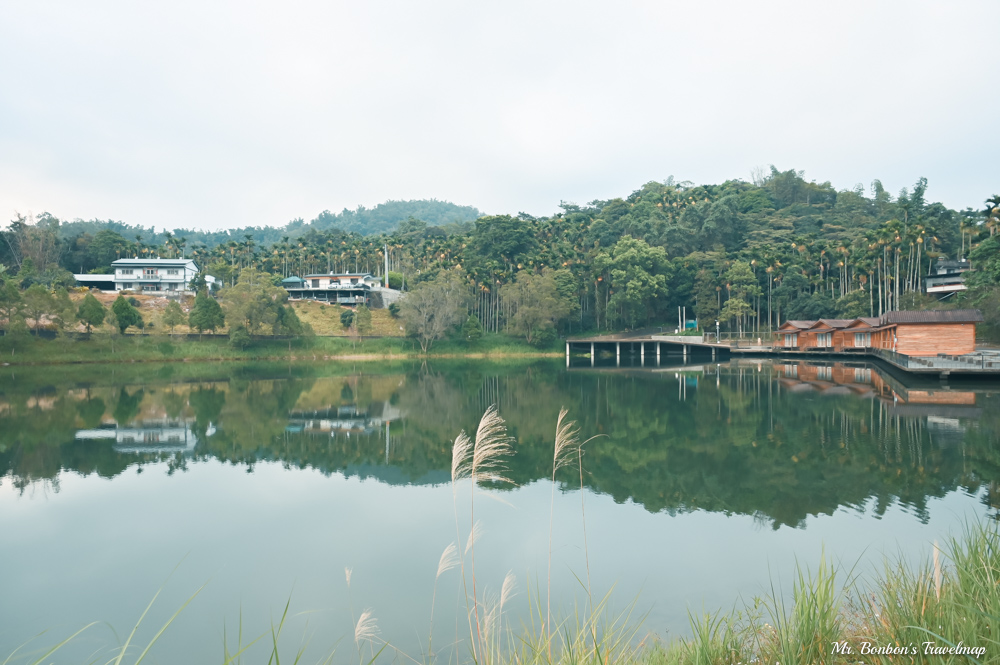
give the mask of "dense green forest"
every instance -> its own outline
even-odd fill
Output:
[[[760,335],[787,319],[875,315],[897,309],[962,306],[982,307],[994,332],[1000,324],[1000,236],[1000,197],[984,198],[984,208],[956,211],[929,200],[926,178],[892,196],[879,181],[839,192],[828,182],[807,181],[802,171],[772,169],[749,182],[734,179],[714,186],[675,181],[649,182],[626,197],[580,205],[564,203],[554,215],[536,218],[528,214],[481,216],[471,223],[450,223],[440,201],[394,226],[388,211],[410,209],[390,202],[371,210],[322,215],[308,224],[293,223],[262,243],[253,233],[228,232],[224,243],[194,242],[186,232],[165,233],[151,243],[110,226],[65,224],[50,215],[14,220],[0,244],[0,260],[23,289],[37,282],[51,288],[69,284],[66,271],[105,271],[118,256],[188,256],[229,288],[247,268],[269,273],[274,283],[291,274],[362,269],[380,275],[388,247],[391,283],[415,293],[423,289],[428,298],[413,298],[411,310],[441,294],[460,311],[448,316],[447,327],[457,329],[470,315],[483,330],[516,332],[533,342],[582,331],[677,325],[677,307],[683,307],[710,328],[720,318],[725,331]],[[940,302],[923,292],[923,278],[937,258],[967,258],[973,262],[969,291]],[[422,313],[410,311],[409,324]]]
[[[308,222],[301,218],[294,219],[283,226],[250,226],[207,231],[182,228],[157,230],[153,227],[135,226],[112,220],[77,220],[59,222],[58,235],[63,240],[72,241],[78,238],[94,237],[100,231],[108,230],[131,240],[136,240],[150,247],[163,246],[169,239],[176,239],[181,245],[213,247],[226,244],[235,239],[244,241],[248,235],[258,245],[268,245],[287,239],[294,239],[313,231],[328,231],[335,228],[364,235],[391,233],[406,219],[419,219],[431,226],[447,226],[467,224],[482,215],[477,208],[432,199],[428,200],[388,201],[369,208],[361,206],[354,210],[345,209],[336,215],[327,209]],[[45,214],[38,218],[52,223],[52,216]]]

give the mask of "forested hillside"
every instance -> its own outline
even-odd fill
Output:
[[[926,179],[893,196],[878,181],[846,191],[806,180],[801,172],[772,169],[751,182],[734,180],[712,186],[682,182],[650,182],[625,197],[580,206],[567,204],[549,217],[500,215],[479,217],[473,224],[434,225],[446,220],[428,209],[429,220],[408,219],[391,231],[367,235],[340,226],[375,223],[394,203],[362,213],[320,216],[296,237],[294,223],[275,241],[258,242],[252,234],[230,236],[218,245],[194,242],[180,232],[151,244],[110,229],[67,236],[58,220],[44,215],[33,224],[17,220],[8,232],[0,258],[12,273],[28,273],[19,283],[57,284],[59,269],[105,270],[116,256],[185,254],[225,284],[235,284],[242,269],[251,267],[271,273],[275,280],[296,273],[361,269],[381,274],[384,244],[389,247],[390,270],[412,290],[437,286],[487,330],[517,332],[530,341],[550,339],[557,333],[677,324],[677,307],[684,306],[708,328],[720,318],[724,330],[751,334],[771,329],[784,319],[876,315],[889,310],[960,305],[983,307],[991,325],[999,324],[1000,242],[995,234],[1000,218],[1000,200],[995,195],[980,209],[952,210],[929,200]],[[942,303],[923,293],[923,277],[937,257],[972,258],[971,290]]]
[[[71,241],[80,237],[95,236],[101,231],[111,231],[130,240],[137,240],[149,246],[163,245],[171,238],[176,238],[189,247],[203,245],[210,248],[225,244],[234,239],[245,240],[248,235],[258,245],[266,245],[278,242],[285,238],[294,239],[313,231],[326,231],[340,229],[364,235],[391,233],[405,220],[418,219],[432,226],[451,226],[471,222],[482,214],[472,206],[461,206],[444,201],[430,200],[388,201],[369,209],[363,206],[335,214],[326,209],[309,222],[298,218],[281,227],[242,227],[223,229],[216,231],[201,231],[179,227],[169,231],[128,224],[112,220],[77,220],[59,223],[59,238]],[[50,221],[54,218],[44,213],[39,219]]]

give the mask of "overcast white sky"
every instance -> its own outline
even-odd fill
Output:
[[[880,178],[893,193],[924,175],[930,179],[929,198],[957,208],[977,207],[1000,189],[1000,51],[997,47],[1000,1],[698,2],[395,1],[171,2],[0,0],[0,224],[20,213],[49,211],[62,218],[110,218],[145,226],[212,228],[243,225],[281,225],[292,219],[394,199],[439,198],[497,213],[551,214],[562,200],[580,202],[626,195],[648,181],[674,177],[707,184],[748,177],[753,166],[805,169],[806,177],[848,188]]]

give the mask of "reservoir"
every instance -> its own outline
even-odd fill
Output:
[[[292,654],[303,644],[312,663],[336,649],[335,663],[357,661],[353,631],[359,615],[370,608],[390,660],[400,651],[422,662],[429,648],[440,658],[467,657],[468,628],[462,566],[437,574],[442,553],[452,542],[465,552],[473,522],[480,524],[474,546],[477,594],[498,593],[508,572],[517,583],[504,611],[504,626],[531,625],[551,590],[553,616],[566,617],[606,596],[610,613],[630,614],[640,637],[688,635],[688,612],[729,612],[772,590],[789,597],[797,565],[814,570],[824,555],[843,573],[864,576],[892,558],[920,562],[969,522],[995,518],[1000,477],[1000,384],[907,380],[872,362],[775,361],[749,358],[661,367],[566,365],[560,358],[517,362],[465,361],[257,364],[193,363],[0,367],[0,660],[26,642],[28,653],[51,645],[97,621],[49,660],[89,663],[124,641],[150,601],[157,598],[136,634],[134,658],[175,611],[197,592],[150,652],[150,662],[222,662],[224,650],[266,634],[247,654],[266,654],[273,627],[282,624],[279,640]],[[491,405],[505,421],[513,450],[502,484],[451,483],[452,443],[462,431],[472,434]],[[577,424],[584,454],[552,475],[553,441],[560,408]]]

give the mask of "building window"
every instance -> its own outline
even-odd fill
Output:
[[[120,274],[123,275],[133,275],[133,269],[120,269]]]
[[[154,268],[147,268],[143,271],[146,277],[151,277],[156,275],[158,271]]]
[[[817,347],[832,347],[832,333],[821,333],[817,335]]]
[[[177,275],[179,274],[179,270],[177,269],[168,269],[167,272],[168,275]]]
[[[121,285],[121,289],[124,290],[131,290],[134,284],[130,283],[122,283]]]
[[[854,346],[860,348],[867,348],[871,346],[871,333],[854,333]]]
[[[313,279],[312,282],[312,288],[319,288],[320,279]]]
[[[784,346],[789,348],[797,346],[797,334],[786,334],[785,337]]]

